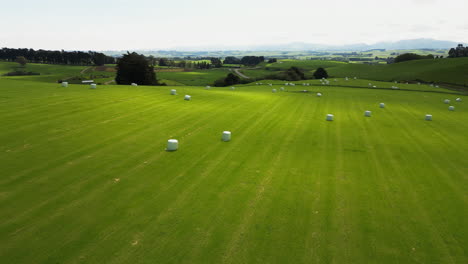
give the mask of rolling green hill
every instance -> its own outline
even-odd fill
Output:
[[[43,64],[27,63],[24,68],[19,68],[17,63],[11,62],[0,62],[0,75],[18,70],[29,72],[41,73],[39,74],[41,75],[23,76],[0,77],[1,78],[6,78],[14,80],[27,81],[54,82],[60,79],[64,79],[75,76],[80,75],[81,71],[87,68],[86,66],[71,66],[61,65]]]
[[[192,87],[99,86],[95,91],[82,85],[72,85],[63,89],[59,84],[0,77],[0,259],[3,263],[468,263],[467,195],[468,147],[468,97],[434,88],[433,92],[422,92],[429,86],[403,85],[401,90],[381,90],[394,83],[375,82],[377,89],[368,88],[366,80],[332,80],[332,86],[287,86],[285,92],[272,93],[272,88],[279,89],[284,83],[277,82],[273,87],[262,85],[236,86],[236,89]],[[175,152],[165,152],[166,143],[169,138],[179,139],[180,148]],[[220,139],[223,130],[232,131],[232,141],[223,143]],[[448,111],[443,99],[451,99],[456,111]],[[335,114],[335,121],[325,122],[326,114]],[[426,114],[433,114],[433,122],[423,120]],[[372,110],[372,117],[363,117],[364,110]],[[193,95],[191,101],[182,100],[185,94]],[[169,89],[177,89],[178,95],[170,96]],[[378,108],[379,102],[384,102],[387,108]],[[454,102],[460,96],[463,102]]]
[[[445,83],[464,85],[468,85],[468,58],[456,58],[452,59],[418,60],[385,65],[353,64],[345,64],[334,67],[327,68],[328,73],[332,76],[341,77],[346,77],[357,76],[363,79],[369,79],[385,81],[402,80],[414,81],[419,80],[426,82]]]

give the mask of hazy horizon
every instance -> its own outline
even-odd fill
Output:
[[[372,44],[385,41],[392,42],[409,39],[427,38],[468,43],[468,20],[464,18],[464,12],[468,6],[468,2],[461,0],[414,0],[408,1],[398,0],[390,2],[384,1],[358,0],[352,2],[333,0],[327,2],[319,1],[292,0],[287,2],[262,0],[253,2],[244,0],[222,4],[213,0],[202,0],[195,3],[185,0],[175,2],[140,0],[105,0],[97,2],[88,0],[78,1],[69,1],[47,0],[39,2],[29,0],[15,1],[2,4],[2,24],[9,26],[0,28],[0,46],[14,48],[32,48],[76,50],[173,50],[182,47],[217,47],[221,50],[229,47],[244,46],[278,45],[297,42],[329,45]]]

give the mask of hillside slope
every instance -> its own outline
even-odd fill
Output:
[[[425,82],[446,83],[462,85],[468,85],[468,58],[456,58],[452,59],[418,60],[410,61],[392,64],[384,65],[354,64],[345,64],[329,68],[327,70],[331,77],[349,77],[356,76],[363,79],[368,79],[386,81],[413,81],[420,80]]]

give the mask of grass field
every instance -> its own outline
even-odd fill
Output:
[[[0,77],[0,242],[0,263],[467,263],[468,229],[467,225],[468,115],[468,96],[432,92],[310,86],[311,93],[299,93],[303,86],[287,87],[288,92],[271,93],[270,86],[238,86],[234,92],[228,88],[176,87],[179,95],[169,96],[170,87],[99,86],[95,91],[76,84],[65,89],[54,83],[36,82]],[[166,141],[171,138],[179,139],[180,147],[176,152],[165,152]],[[221,142],[222,130],[232,131],[232,142]],[[447,97],[457,109],[451,113],[443,102]],[[335,122],[324,121],[327,113],[335,114]],[[425,114],[433,114],[433,122],[424,121]],[[192,101],[183,101],[184,94],[192,94]],[[372,110],[370,119],[363,116],[364,110]],[[415,90],[426,88],[416,85],[407,85]],[[379,102],[386,102],[386,109],[378,108]],[[360,80],[355,83],[365,85],[368,81]],[[341,78],[336,85],[347,84]],[[316,97],[314,92],[321,92],[323,97]],[[383,87],[393,83],[378,83]],[[454,102],[460,96],[464,102]]]
[[[283,71],[293,66],[303,69],[308,78],[312,78],[313,71],[319,67],[325,67],[332,78],[357,77],[364,79],[383,81],[414,81],[431,82],[464,86],[468,85],[468,58],[458,58],[454,59],[418,60],[400,63],[372,65],[366,64],[316,60],[281,60],[276,63],[262,63],[254,68],[245,67],[240,69],[241,72],[252,79],[252,81]],[[86,78],[92,78],[99,83],[105,83],[115,78],[115,71],[111,65],[104,67],[71,66],[38,64],[28,64],[24,70],[42,73],[38,76],[29,76],[11,77],[12,79],[47,82],[55,82],[60,79],[65,79],[76,76]],[[186,72],[181,68],[166,68],[157,69],[157,78],[169,85],[179,85],[200,86],[211,85],[218,79],[226,77],[231,71],[226,68],[219,68],[207,70],[195,70]],[[18,64],[10,62],[0,62],[0,75],[15,70]]]
[[[217,69],[203,70],[196,70],[188,72],[157,72],[157,78],[162,79],[175,81],[184,85],[195,86],[201,86],[212,85],[215,80],[226,77],[230,72],[228,69],[221,69],[215,68]]]
[[[430,59],[418,60],[404,62],[385,65],[351,64],[345,64],[327,69],[330,76],[342,77],[351,76],[358,76],[364,79],[369,79],[385,81],[402,80],[421,80],[426,82],[449,83],[461,85],[468,85],[468,58],[456,58],[452,59],[438,59],[434,60]]]
[[[303,69],[308,71],[315,70],[320,67],[325,68],[335,67],[338,66],[344,65],[347,63],[335,61],[310,60],[295,60],[287,59],[285,60],[281,60],[275,63],[270,63],[265,65],[265,68],[273,70],[286,70],[293,66]]]

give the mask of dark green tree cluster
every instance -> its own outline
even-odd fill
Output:
[[[285,79],[291,81],[302,80],[306,79],[305,76],[304,72],[300,69],[294,66],[292,67],[290,67],[285,73],[287,78]]]
[[[164,58],[160,58],[158,62],[158,65],[161,66],[170,66],[168,62],[168,59]]]
[[[211,63],[212,67],[217,68],[221,68],[222,66],[222,62],[220,58],[211,58],[210,61],[211,59]]]
[[[317,79],[328,78],[328,74],[326,70],[324,68],[320,67],[313,73],[314,78]]]
[[[227,64],[241,64],[241,60],[238,58],[231,56],[227,56],[224,60],[224,62],[222,63]]]
[[[394,62],[396,63],[413,60],[428,59],[434,59],[434,56],[430,54],[428,55],[420,55],[412,53],[406,53],[399,55],[396,58],[395,56]]]
[[[229,86],[241,83],[241,78],[236,75],[232,73],[228,73],[227,77],[219,79],[216,82],[215,80],[214,86],[218,87]]]
[[[468,57],[468,47],[463,47],[463,44],[457,44],[459,45],[455,48],[451,48],[449,51],[448,56],[449,58],[464,57]]]
[[[21,67],[24,67],[27,63],[27,59],[23,56],[18,56],[15,61],[16,62],[19,64],[20,64]]]
[[[255,66],[262,62],[266,61],[265,60],[264,56],[244,56],[241,60],[241,64],[245,65],[246,66]]]
[[[86,52],[78,51],[68,52],[63,50],[59,51],[26,49],[20,49],[2,48],[0,51],[0,60],[15,62],[16,58],[22,56],[28,61],[34,63],[55,64],[78,65],[97,65],[112,64],[116,61],[114,57],[108,56],[102,53],[95,52],[91,51]]]
[[[277,59],[275,58],[270,58],[269,60],[268,58],[268,63],[276,63],[277,61]]]
[[[294,67],[294,66],[286,70],[286,71],[275,74],[265,76],[265,79],[284,80],[289,81],[294,81],[303,80],[307,79],[304,72],[300,69],[298,67]]]
[[[198,62],[193,64],[194,66],[194,68],[199,69],[209,69],[211,68],[211,64],[205,61],[201,61],[203,62]]]
[[[116,84],[124,84],[128,85],[132,83],[136,83],[142,85],[160,85],[156,78],[156,75],[154,71],[154,67],[149,65],[149,62],[145,56],[135,53],[136,52],[130,53],[129,52],[118,60],[117,67]]]

